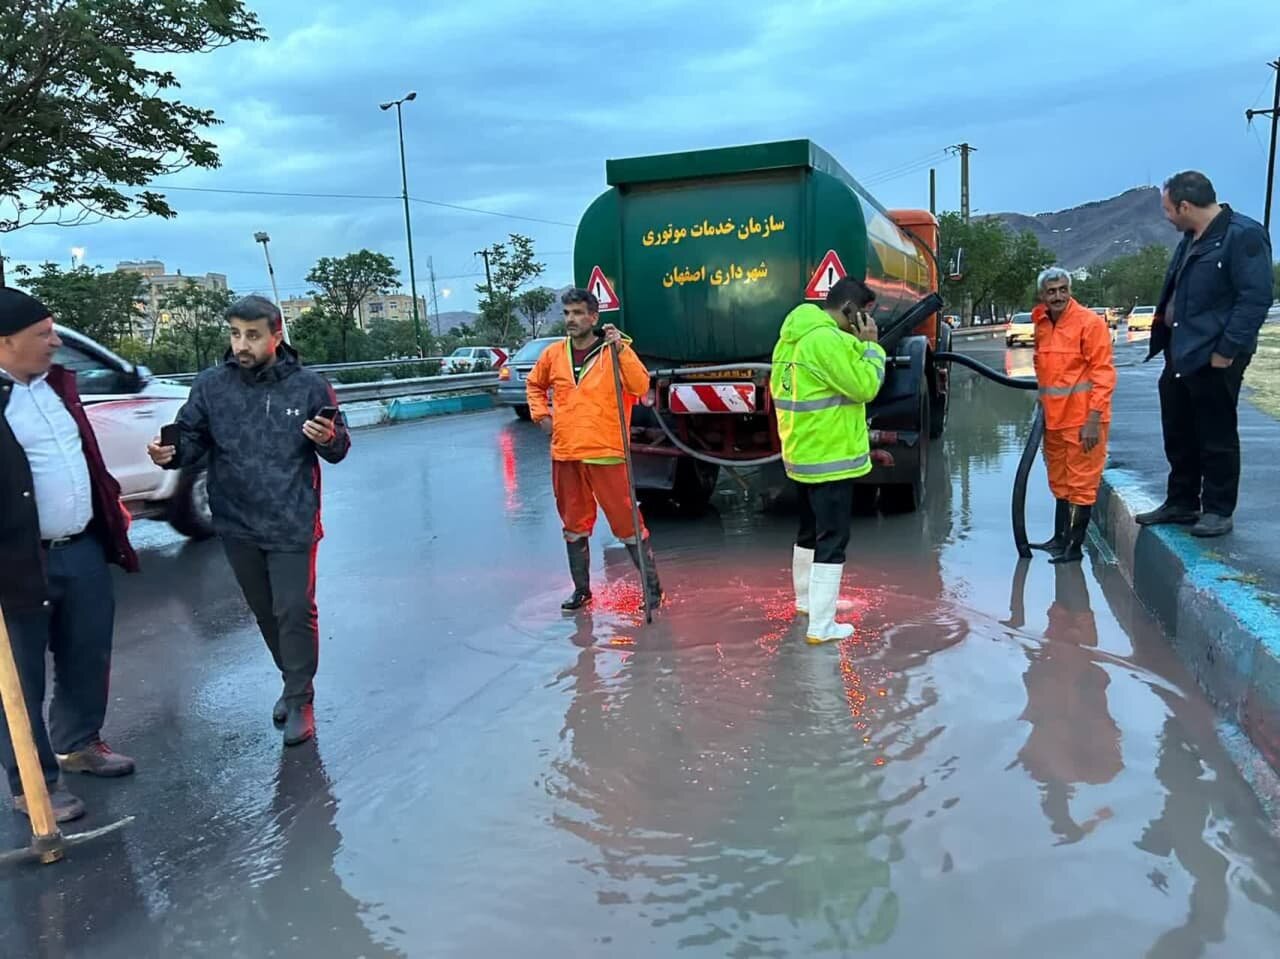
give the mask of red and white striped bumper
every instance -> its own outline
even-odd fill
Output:
[[[739,414],[756,412],[756,387],[751,383],[684,383],[670,385],[668,399],[670,412],[682,414]]]

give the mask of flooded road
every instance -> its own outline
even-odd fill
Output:
[[[932,446],[930,499],[921,514],[855,519],[842,601],[858,632],[843,644],[809,648],[791,617],[790,548],[795,519],[725,479],[713,510],[696,519],[650,514],[668,605],[644,628],[631,560],[600,523],[593,545],[597,601],[591,614],[563,616],[558,603],[570,590],[551,492],[546,437],[504,411],[358,433],[348,462],[329,470],[318,586],[322,636],[315,743],[285,752],[269,719],[278,680],[216,544],[185,544],[154,523],[135,527],[146,573],[119,581],[118,650],[107,739],[140,761],[133,781],[71,783],[91,807],[84,829],[133,813],[138,822],[50,867],[0,877],[0,956],[15,957],[761,956],[1006,957],[1265,957],[1280,943],[1280,845],[1217,738],[1212,711],[1097,546],[1081,568],[1018,562],[1009,527],[1009,491],[1032,411],[1028,398],[959,374],[947,438]],[[1049,527],[1053,505],[1038,465],[1028,506],[1034,539]],[[9,845],[21,844],[23,819],[0,830]]]

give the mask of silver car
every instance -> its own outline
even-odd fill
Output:
[[[519,418],[526,420],[530,419],[530,411],[527,401],[525,381],[544,350],[551,345],[564,342],[564,337],[545,337],[531,340],[522,346],[507,362],[499,372],[498,403],[512,407]]]

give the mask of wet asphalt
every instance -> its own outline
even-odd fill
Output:
[[[958,372],[948,436],[931,446],[929,502],[916,515],[856,517],[842,603],[858,631],[847,643],[810,649],[792,620],[789,563],[795,515],[769,495],[770,477],[724,478],[712,509],[697,517],[648,511],[668,604],[646,628],[631,561],[601,523],[592,544],[597,599],[592,613],[565,617],[558,606],[569,587],[551,491],[546,437],[505,410],[358,432],[348,461],[324,472],[325,528],[318,569],[322,643],[315,743],[285,751],[269,717],[279,682],[216,542],[189,543],[156,522],[135,525],[145,573],[118,579],[117,651],[106,738],[140,763],[131,780],[70,782],[91,811],[71,832],[137,816],[119,833],[73,849],[64,863],[0,875],[0,957],[51,957],[731,956],[1042,957],[1247,957],[1272,955],[1280,938],[1280,844],[1217,737],[1214,714],[1099,546],[1076,568],[1017,561],[1009,526],[1010,487],[1031,415],[1031,400]],[[1047,530],[1053,507],[1038,464],[1028,505],[1033,537]],[[1013,372],[1024,359],[993,343],[969,348]],[[0,842],[23,845],[26,820],[2,815]]]

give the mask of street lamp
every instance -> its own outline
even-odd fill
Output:
[[[265,232],[259,231],[254,234],[255,241],[262,244],[275,300],[281,315],[282,332],[286,343],[291,343],[288,328],[278,290],[277,283],[269,252],[268,244],[271,237]]]
[[[398,100],[384,102],[379,105],[381,110],[386,111],[395,106],[397,113],[400,155],[402,171],[402,195],[404,207],[411,289],[411,295],[415,340],[418,348],[419,356],[423,355],[421,328],[418,300],[416,290],[416,277],[414,264],[409,204],[407,189],[407,170],[405,156],[402,115],[401,107],[403,103],[416,99],[416,92],[411,91]]]

